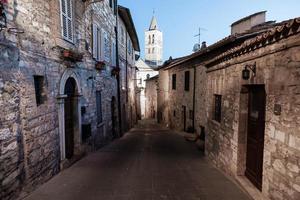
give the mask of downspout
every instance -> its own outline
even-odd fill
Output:
[[[196,77],[197,79],[196,74],[196,66],[192,67],[194,68],[194,77],[193,92],[193,117],[192,126],[194,132],[195,130],[195,108],[196,92]]]
[[[118,106],[119,124],[119,135],[121,138],[122,134],[122,125],[121,108],[121,103],[120,86],[120,73],[118,73],[116,79],[117,77],[117,88]],[[118,4],[117,0],[115,2],[115,6],[116,12],[115,10],[116,16],[116,25],[115,29],[116,41],[116,67],[119,68],[120,68],[119,61],[119,48],[118,31],[118,25],[119,27],[118,20]]]

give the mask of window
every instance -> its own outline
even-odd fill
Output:
[[[151,53],[151,49],[149,47],[148,52],[149,55]]]
[[[117,4],[117,0],[113,0],[114,2],[114,13],[116,16],[117,12],[117,8],[118,8]]]
[[[111,56],[110,58],[111,54],[110,47],[110,42],[107,32],[103,30],[103,37],[102,52],[101,52],[103,56],[103,58],[101,58],[107,62],[110,62]]]
[[[150,74],[148,74],[146,75],[147,79],[150,79]]]
[[[38,106],[44,103],[45,99],[46,99],[44,95],[44,77],[42,76],[34,76],[34,80],[35,92],[36,102],[37,106]]]
[[[121,26],[121,32],[120,30],[121,34],[121,42],[124,46],[125,42],[125,32],[123,26]]]
[[[149,35],[148,45],[149,44],[151,44],[151,36]]]
[[[97,26],[96,24],[92,24],[92,42],[93,48],[92,46],[93,52],[93,58],[97,60],[98,62],[101,58],[101,43],[102,45],[101,37],[102,39],[101,35],[101,31]]]
[[[152,48],[152,53],[155,53],[155,48]]]
[[[96,107],[97,111],[96,109],[97,113],[97,123],[99,124],[103,122],[102,113],[102,102],[101,91],[96,91]]]
[[[60,0],[61,8],[61,21],[62,33],[62,37],[66,40],[70,42],[73,42],[73,11],[72,0]]]
[[[221,110],[222,100],[222,96],[220,95],[214,95],[215,97],[214,113],[214,120],[218,122],[221,122]]]
[[[131,55],[132,51],[132,48],[131,41],[128,41],[128,47],[127,45],[128,50],[128,54]]]
[[[112,66],[116,66],[116,43],[112,37],[111,49],[111,53],[112,63],[111,61],[112,65]]]
[[[172,77],[172,89],[175,90],[176,90],[176,74],[173,74]]]
[[[154,44],[155,40],[155,35],[153,33],[152,40],[152,44]]]
[[[176,117],[176,110],[173,111],[173,116]]]
[[[115,15],[116,15],[116,9],[117,5],[115,4],[117,4],[116,0],[109,0],[109,5],[112,9]]]
[[[189,91],[190,85],[190,71],[186,71],[185,74],[185,83],[184,87],[185,91]]]

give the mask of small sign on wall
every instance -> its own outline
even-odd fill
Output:
[[[275,104],[274,109],[274,114],[277,115],[281,115],[281,113],[282,109],[280,104]]]

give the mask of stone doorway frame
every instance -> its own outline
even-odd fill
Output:
[[[237,155],[237,168],[236,172],[237,176],[241,176],[245,177],[246,166],[247,150],[247,144],[248,124],[248,107],[249,100],[248,95],[249,97],[249,91],[252,85],[253,86],[263,86],[265,90],[265,85],[263,84],[250,84],[248,85],[242,85],[241,88],[240,95],[239,112],[238,133],[237,142],[238,140],[237,146],[238,144]],[[266,93],[266,97],[267,99],[267,95]]]
[[[82,94],[82,89],[79,76],[75,71],[74,69],[67,68],[63,74],[60,80],[59,89],[59,93],[57,97],[58,103],[58,109],[59,129],[60,147],[60,151],[61,161],[66,160],[65,143],[65,108],[64,101],[67,96],[66,94],[65,96],[65,87],[66,83],[69,78],[73,78],[75,80],[76,84],[76,88],[75,101],[77,105],[76,106],[75,114],[77,121],[75,122],[74,129],[74,155],[76,155],[80,154],[81,150],[82,137],[81,136],[82,132],[81,129],[82,125],[81,114],[81,101],[80,101]]]

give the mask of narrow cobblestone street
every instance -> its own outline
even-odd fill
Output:
[[[227,200],[238,200],[249,199],[246,194],[239,189],[236,185],[226,178],[218,171],[206,162],[194,145],[187,142],[180,136],[161,128],[153,124],[146,123],[139,125],[121,139],[114,142],[110,145],[93,154],[86,157],[68,169],[64,171],[42,186],[25,200],[78,200],[76,199],[93,200],[99,199],[108,200],[119,200],[123,199],[134,200],[157,200],[161,199],[188,200],[218,199]]]

